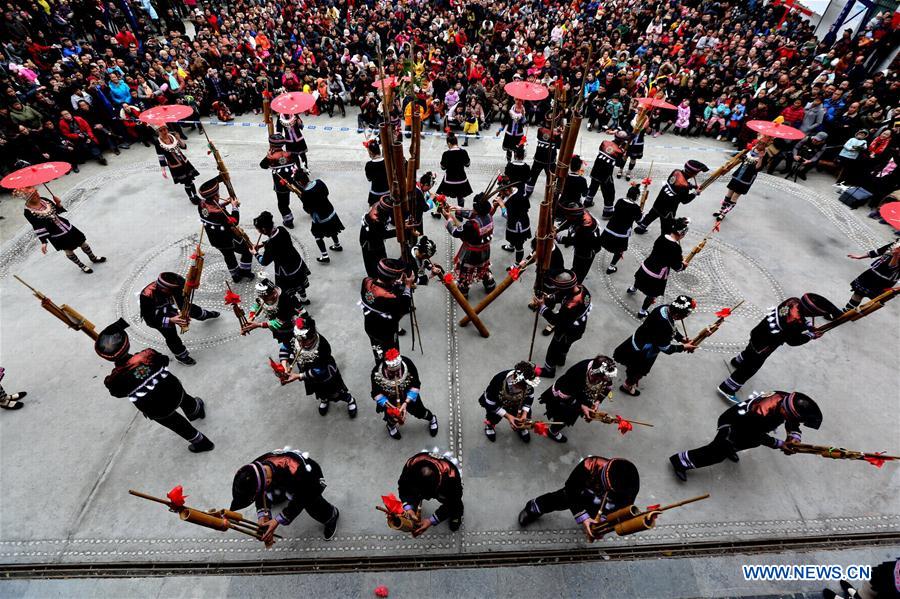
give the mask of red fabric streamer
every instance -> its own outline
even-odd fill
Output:
[[[549,427],[545,423],[541,422],[535,422],[533,426],[533,431],[534,429],[535,434],[546,437],[549,433]]]
[[[399,418],[401,413],[399,408],[394,407],[389,405],[388,407],[387,405],[386,411],[387,415],[392,418]]]
[[[185,504],[185,499],[186,497],[183,493],[183,489],[182,485],[178,485],[173,488],[168,492],[166,496],[174,506],[179,507],[183,507]]]
[[[629,421],[622,418],[618,415],[615,416],[618,427],[618,431],[623,435],[627,434],[628,432],[633,430],[633,425]]]
[[[646,186],[651,184],[652,182],[652,178],[648,177],[645,177],[640,183]]]
[[[522,147],[525,147],[527,143],[527,137],[524,135],[523,135],[518,145]]]
[[[230,290],[226,290],[224,298],[224,303],[227,305],[240,305],[241,301],[241,297],[237,294]]]
[[[725,318],[731,315],[732,311],[731,309],[726,307],[715,313],[715,316],[719,318]]]
[[[194,260],[198,259],[197,258],[197,253],[194,253],[189,256],[189,259]]]
[[[722,221],[717,221],[717,222],[713,228],[714,233],[715,232],[719,232]]]
[[[229,224],[234,225],[235,225],[239,222],[238,221],[235,217],[231,216],[229,216],[227,217]]]
[[[385,507],[387,509],[394,514],[402,514],[404,511],[402,501],[397,498],[393,492],[389,494],[381,497]]]
[[[509,275],[510,277],[513,281],[517,281],[519,278],[521,274],[521,269],[518,267],[511,267],[509,271]]]
[[[185,287],[189,289],[195,289],[199,288],[199,281],[186,281],[185,283]]]
[[[877,457],[867,456],[863,459],[877,468],[881,468],[885,463],[888,459]],[[885,452],[877,452],[874,456],[879,456]]]
[[[653,511],[658,510],[661,506],[661,504],[655,504],[653,505],[647,506],[646,511]]]
[[[280,377],[286,373],[284,365],[276,362],[271,358],[269,358],[269,364],[271,368],[276,375]]]
[[[447,284],[453,283],[454,279],[453,278],[453,274],[451,273],[446,273],[443,278],[443,281]]]

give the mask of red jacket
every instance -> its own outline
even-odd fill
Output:
[[[58,124],[59,129],[63,136],[70,140],[75,141],[79,141],[79,132],[73,130],[73,128],[66,119],[61,118]],[[94,134],[90,125],[82,118],[78,116],[73,116],[73,119],[81,133],[85,135],[95,143],[97,143],[97,139]]]

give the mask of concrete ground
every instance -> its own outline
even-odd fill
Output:
[[[442,431],[432,440],[423,422],[408,422],[401,442],[389,440],[367,394],[371,358],[356,301],[363,270],[356,235],[366,203],[365,152],[350,120],[310,118],[308,134],[312,174],[325,181],[345,226],[343,254],[333,253],[331,265],[318,265],[306,215],[291,234],[311,261],[311,311],[330,342],[349,388],[360,401],[360,416],[352,422],[338,405],[323,419],[298,385],[279,387],[266,364],[277,348],[265,331],[241,338],[230,310],[217,321],[193,324],[184,339],[199,363],[196,367],[172,366],[189,391],[206,399],[208,415],[199,428],[218,444],[212,453],[191,455],[180,438],[141,417],[126,401],[110,398],[102,384],[109,365],[96,357],[87,338],[56,323],[10,275],[18,274],[59,303],[69,303],[101,328],[121,315],[131,322],[132,346],[165,349],[160,336],[137,319],[137,293],[162,270],[186,271],[198,230],[198,214],[179,188],[161,177],[152,150],[137,146],[103,167],[91,165],[50,185],[69,207],[69,217],[109,261],[84,276],[59,252],[42,256],[15,198],[0,202],[2,245],[0,252],[0,347],[8,391],[29,390],[24,411],[0,413],[0,560],[7,563],[203,560],[470,552],[576,547],[585,543],[569,514],[553,514],[523,531],[514,519],[526,499],[561,486],[573,466],[585,455],[625,456],[637,463],[643,481],[638,505],[665,503],[708,492],[710,499],[663,516],[657,529],[633,536],[603,539],[601,545],[741,540],[822,534],[896,531],[900,526],[900,478],[893,463],[878,470],[864,463],[785,455],[762,448],[746,453],[739,464],[728,463],[692,474],[687,485],[676,481],[665,459],[673,452],[706,443],[714,435],[716,419],[726,407],[714,388],[728,373],[726,363],[767,308],[792,295],[815,290],[843,306],[851,281],[867,264],[844,257],[892,240],[892,232],[839,203],[826,178],[814,175],[806,186],[763,175],[688,270],[673,277],[668,294],[690,293],[700,304],[686,324],[691,334],[715,319],[713,313],[742,299],[746,302],[696,355],[661,356],[638,399],[615,392],[608,411],[657,425],[622,436],[610,425],[577,423],[564,446],[537,438],[527,447],[501,426],[494,445],[484,438],[477,398],[493,374],[527,357],[533,316],[526,308],[532,275],[509,290],[482,315],[491,338],[455,326],[461,311],[435,282],[415,292],[425,354],[409,352],[409,336],[401,344],[423,372],[423,400],[439,417]],[[800,348],[781,348],[745,390],[800,390],[818,400],[826,417],[820,431],[807,431],[804,441],[871,451],[900,449],[897,387],[898,307],[894,305]],[[286,446],[301,448],[322,464],[328,484],[326,496],[343,510],[336,539],[325,543],[318,524],[305,516],[281,531],[287,538],[268,551],[253,539],[191,527],[159,507],[127,495],[129,487],[160,496],[181,483],[193,507],[226,507],[234,470],[263,452]],[[461,531],[452,535],[443,525],[416,540],[389,530],[375,508],[380,495],[394,490],[403,460],[424,447],[451,450],[462,462],[467,516]],[[587,282],[595,301],[586,336],[571,349],[570,362],[611,351],[636,328],[639,300],[623,293],[654,236],[637,237],[615,276],[603,274],[609,256],[601,253]],[[261,210],[276,212],[270,176],[257,165],[267,148],[263,127],[209,127],[232,173],[247,222]],[[670,170],[692,157],[717,167],[728,155],[709,141],[665,136],[649,140],[639,175],[654,161],[652,197]],[[481,189],[504,164],[499,142],[490,131],[470,144],[472,187]],[[683,210],[694,222],[685,247],[693,246],[711,226],[727,177]],[[210,247],[197,303],[222,310],[226,272],[220,255]],[[426,218],[426,231],[438,244],[437,262],[449,265],[456,247],[437,221]],[[216,172],[200,137],[191,134],[188,153],[204,180]],[[423,142],[422,169],[438,172],[443,139],[428,136]],[[601,134],[582,132],[577,151],[592,163]],[[494,271],[499,279],[510,258],[494,239]],[[247,579],[234,579],[212,594],[242,594]],[[433,573],[434,586],[417,593],[450,594],[442,574]],[[534,359],[542,361],[548,339],[538,335]],[[235,290],[249,303],[253,285],[242,282]],[[646,582],[637,571],[625,575],[634,585]],[[359,574],[360,588],[371,587],[369,575]],[[531,210],[535,221],[540,187]],[[473,287],[473,304],[484,293]]]

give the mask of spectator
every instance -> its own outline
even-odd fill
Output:
[[[76,152],[77,162],[83,163],[89,158],[95,159],[102,165],[107,165],[107,161],[103,156],[97,139],[90,125],[81,117],[75,116],[68,110],[62,110],[58,126],[63,137],[72,143]]]

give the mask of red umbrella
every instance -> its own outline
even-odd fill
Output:
[[[637,100],[645,109],[651,109],[660,108],[670,110],[676,110],[677,107],[661,99],[646,97],[637,98]]]
[[[139,120],[150,125],[159,126],[166,123],[179,121],[189,117],[193,114],[194,110],[190,106],[178,104],[169,104],[154,107],[143,111],[139,116]]]
[[[384,87],[397,87],[399,83],[398,77],[392,75],[391,76],[387,76],[382,79],[377,79],[373,81],[372,86],[377,89],[381,89]]]
[[[900,229],[900,201],[892,202],[882,205],[879,211],[880,216],[889,224],[896,229]]]
[[[46,183],[61,177],[70,171],[72,167],[68,162],[46,162],[28,166],[15,171],[5,176],[0,182],[0,186],[9,189],[15,189],[34,186]]]
[[[804,138],[805,134],[798,129],[778,122],[759,120],[752,120],[747,123],[747,127],[757,132],[761,135],[767,137],[791,140],[798,140]]]
[[[517,81],[506,84],[504,87],[505,92],[514,98],[527,101],[538,101],[547,98],[549,94],[549,90],[544,86],[540,84],[526,81]]]
[[[293,115],[307,112],[316,104],[316,99],[311,94],[303,92],[289,92],[281,94],[273,99],[271,103],[271,108],[275,113]]]

